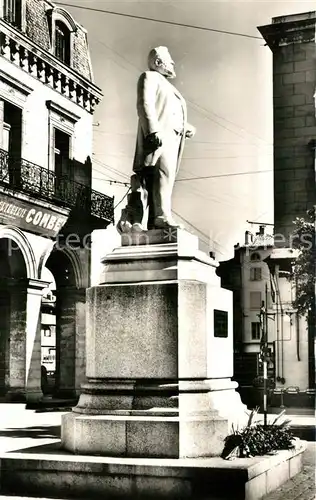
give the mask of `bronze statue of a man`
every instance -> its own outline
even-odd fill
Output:
[[[195,129],[187,123],[187,111],[185,101],[179,91],[168,81],[176,76],[173,60],[167,48],[161,46],[151,50],[148,57],[148,64],[149,70],[141,74],[137,87],[137,110],[139,119],[135,154],[133,168],[135,173],[131,179],[131,191],[126,208],[122,211],[122,215],[117,227],[120,232],[140,231],[144,229],[143,221],[146,208],[148,207],[148,216],[147,229],[169,228],[180,227],[172,218],[171,209],[171,197],[184,146],[185,138],[193,137]]]

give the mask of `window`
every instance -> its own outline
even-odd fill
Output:
[[[19,28],[21,28],[22,18],[22,5],[21,0],[4,0],[4,19],[9,22],[15,26]]]
[[[74,34],[77,32],[78,26],[72,16],[65,10],[55,5],[52,9],[47,9],[46,14],[48,18],[48,22],[51,38],[51,51],[59,60],[72,67],[73,50],[72,49],[74,45]]]
[[[4,100],[3,115],[3,119],[4,123],[2,141],[4,148],[8,154],[8,163],[7,161],[8,170],[5,181],[10,183],[11,186],[18,187],[21,182],[21,161],[22,139],[22,110],[18,107]]]
[[[250,280],[253,281],[260,281],[262,278],[262,269],[259,267],[254,267],[250,269]]]
[[[22,109],[6,101],[4,101],[3,115],[3,119],[5,124],[4,128],[3,141],[8,152],[10,156],[16,158],[21,159],[22,137]]]
[[[49,326],[47,325],[45,325],[43,329],[44,338],[45,337],[51,337],[51,330]]]
[[[66,64],[70,66],[70,31],[64,23],[60,21],[56,21],[55,26],[55,53],[56,57]]]
[[[9,152],[10,135],[11,125],[7,123],[3,122],[3,126],[2,145],[2,149],[7,152]]]
[[[73,141],[75,130],[75,126],[80,117],[57,104],[52,101],[47,101],[46,104],[49,111],[49,160],[48,164],[50,170],[55,172],[57,176],[61,177],[65,176],[70,177],[73,175],[73,163],[69,160],[73,158]]]
[[[254,292],[250,292],[250,309],[260,310],[262,303],[261,292],[259,291],[252,291]]]
[[[261,259],[260,254],[256,252],[256,253],[251,254],[250,260],[253,261],[260,261]]]
[[[261,337],[261,333],[260,322],[252,322],[251,325],[251,336],[252,340],[260,340]]]
[[[66,177],[69,181],[71,176],[69,156],[70,158],[70,139],[71,139],[69,135],[54,127],[54,162],[55,184],[55,193],[63,196],[64,192],[66,188],[67,181],[65,182]]]

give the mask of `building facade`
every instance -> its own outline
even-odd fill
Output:
[[[293,222],[296,217],[305,217],[307,210],[312,208],[316,203],[315,162],[316,128],[315,97],[316,85],[316,11],[301,14],[277,17],[272,20],[272,24],[260,27],[259,30],[273,54],[273,99],[274,121],[274,212],[275,246],[292,246],[289,240],[293,227]]]
[[[293,306],[295,295],[295,285],[290,279],[291,263],[298,253],[293,249],[275,249],[274,236],[265,234],[265,229],[262,225],[258,233],[252,234],[247,230],[244,244],[236,245],[234,258],[220,265],[218,272],[222,279],[222,285],[234,292],[234,377],[238,381],[242,395],[249,407],[262,403],[260,389],[263,385],[263,375],[262,352],[265,327],[268,352],[268,375],[270,391],[269,404],[278,407],[281,403],[280,392],[285,392],[286,396],[282,395],[283,400],[293,393],[302,395],[308,401],[310,391],[313,387],[313,374],[314,366],[310,348],[311,340],[309,336],[307,319],[298,315]]]
[[[252,387],[254,381],[262,376],[261,349],[263,309],[267,317],[267,325],[269,357],[269,375],[271,386],[283,393],[277,404],[283,403],[283,395],[293,392],[302,396],[295,400],[301,407],[312,399],[303,396],[315,389],[315,326],[305,317],[300,316],[292,306],[295,295],[295,283],[290,279],[293,261],[297,255],[292,238],[295,218],[306,218],[307,212],[316,205],[315,149],[316,141],[316,12],[273,18],[272,24],[258,28],[273,54],[274,163],[274,236],[267,239],[263,226],[255,236],[247,235],[244,244],[236,247],[234,259],[222,264],[219,270],[224,286],[234,291],[235,331],[235,375],[241,386]]]
[[[54,395],[71,397],[77,393],[84,378],[85,366],[85,291],[90,282],[90,234],[95,229],[106,228],[113,220],[113,199],[91,189],[92,123],[94,110],[101,97],[101,90],[94,84],[86,32],[67,11],[45,0],[0,0],[0,395],[6,399],[35,400],[41,397],[41,363],[44,359],[43,332],[55,329],[55,352]],[[49,289],[53,293],[54,305],[50,326],[47,322],[47,302],[43,306],[43,297]]]

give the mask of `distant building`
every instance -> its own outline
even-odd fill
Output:
[[[92,123],[94,110],[101,97],[101,90],[94,84],[86,32],[67,11],[45,0],[0,0],[0,333],[0,395],[7,400],[35,400],[41,397],[41,363],[46,355],[41,352],[41,330],[52,330],[53,323],[45,326],[42,298],[43,291],[54,281],[56,301],[54,310],[56,335],[55,382],[54,391],[57,396],[72,396],[78,392],[85,375],[85,291],[90,282],[90,259],[89,240],[93,229],[106,228],[113,220],[113,199],[91,189]]]
[[[291,263],[298,253],[292,249],[275,249],[274,244],[274,236],[265,234],[264,226],[260,226],[259,232],[253,235],[247,230],[244,244],[235,246],[235,254],[233,259],[220,264],[218,272],[222,279],[222,286],[233,291],[234,311],[234,377],[240,385],[242,394],[248,404],[253,406],[261,401],[253,396],[255,388],[262,387],[262,360],[261,353],[264,316],[260,314],[263,310],[267,316],[267,339],[269,352],[268,373],[270,388],[276,388],[276,393],[282,389],[303,393],[314,387],[311,385],[313,366],[310,356],[310,343],[306,318],[299,317],[292,305],[295,294],[295,286],[290,280]],[[269,403],[280,404],[280,399],[271,398]]]

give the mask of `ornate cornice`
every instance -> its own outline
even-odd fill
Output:
[[[46,105],[49,110],[55,112],[60,116],[64,116],[66,119],[72,123],[76,123],[80,118],[80,116],[70,112],[66,110],[60,106],[56,103],[50,100],[48,100],[47,102],[46,100]]]
[[[68,66],[63,63],[53,55],[43,49],[24,34],[2,19],[0,19],[0,57],[3,57],[43,83],[89,112],[93,113],[102,96],[101,89]]]
[[[298,16],[287,16],[274,19],[272,24],[258,27],[258,29],[270,48],[273,50],[280,46],[296,43],[303,43],[315,41],[316,17],[315,11],[307,14]]]
[[[33,88],[32,88],[13,77],[7,73],[0,69],[0,81],[3,81],[11,87],[13,87],[26,96],[30,94],[33,90]]]

